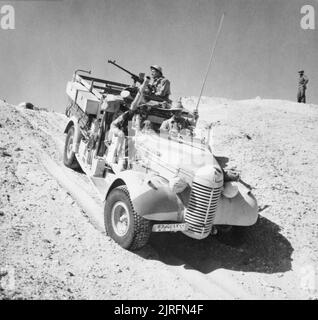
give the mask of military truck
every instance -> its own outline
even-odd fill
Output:
[[[191,129],[175,134],[160,134],[159,129],[162,122],[172,116],[176,110],[173,106],[167,106],[166,102],[145,94],[145,88],[149,82],[147,78],[140,80],[141,85],[130,85],[93,77],[86,70],[76,70],[72,80],[68,82],[66,91],[69,98],[69,104],[65,111],[69,119],[65,132],[66,136],[64,155],[64,164],[71,169],[81,168],[89,178],[104,203],[104,219],[106,234],[124,248],[131,250],[139,249],[147,243],[151,232],[181,232],[187,236],[199,240],[206,238],[220,226],[251,226],[258,220],[258,208],[256,200],[249,189],[238,181],[225,181],[225,172],[214,155],[209,141],[211,125],[200,130],[196,125]],[[133,106],[137,110],[136,117],[147,119],[152,125],[152,130],[145,130],[130,123],[129,133],[125,138],[124,166],[119,167],[114,148],[116,137],[111,137],[112,128],[111,124],[117,111],[124,106],[127,110]],[[191,111],[184,110],[184,118],[191,118]]]

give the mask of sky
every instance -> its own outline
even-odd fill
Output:
[[[120,64],[135,73],[143,72],[150,74],[149,65],[156,64],[162,66],[164,74],[170,81],[173,100],[183,96],[198,96],[200,91],[221,17],[225,11],[225,18],[203,95],[236,99],[262,98],[296,100],[298,71],[303,68],[309,79],[307,94],[307,102],[318,104],[318,0],[89,0],[41,0],[33,1],[22,0],[18,1],[0,1],[0,8],[8,3],[15,9],[15,30],[0,30],[0,98],[15,104],[28,100],[38,106],[63,112],[67,104],[66,83],[70,80],[75,69],[91,69],[94,76],[130,84],[131,80],[127,74],[107,63],[107,59],[114,59]],[[316,30],[303,30],[300,25],[302,15],[300,10],[303,5],[312,5],[315,10]]]

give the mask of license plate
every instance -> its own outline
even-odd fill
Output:
[[[181,223],[177,224],[157,224],[153,225],[152,231],[155,232],[170,232],[185,231],[189,228],[188,227],[187,223]]]

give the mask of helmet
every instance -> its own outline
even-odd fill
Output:
[[[298,70],[298,73],[303,74],[304,72],[304,70],[300,70],[299,72]]]
[[[163,74],[162,69],[159,65],[153,65],[149,67],[151,68],[149,69],[154,69],[158,71],[162,74]]]

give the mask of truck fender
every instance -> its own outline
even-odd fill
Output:
[[[74,135],[74,139],[75,143],[73,145],[73,151],[77,153],[78,151],[81,138],[81,133],[79,125],[78,120],[75,116],[71,116],[69,122],[68,122],[64,131],[65,135],[67,133],[70,128],[70,127],[74,126],[74,131],[75,129]]]
[[[131,200],[134,208],[138,214],[148,220],[163,221],[169,220],[170,221],[182,222],[184,207],[181,201],[175,193],[169,188],[168,184],[157,187],[151,184],[149,174],[128,170],[119,173],[109,185],[109,187],[106,193],[106,200],[107,202],[107,197],[111,190],[117,187],[117,186],[125,184],[129,191]]]
[[[250,190],[245,187],[240,183],[238,185],[239,191],[237,195],[233,198],[227,198],[221,194],[218,205],[215,217],[214,224],[240,226],[250,226],[256,223],[258,216],[258,207],[257,202],[255,198],[252,194]]]

